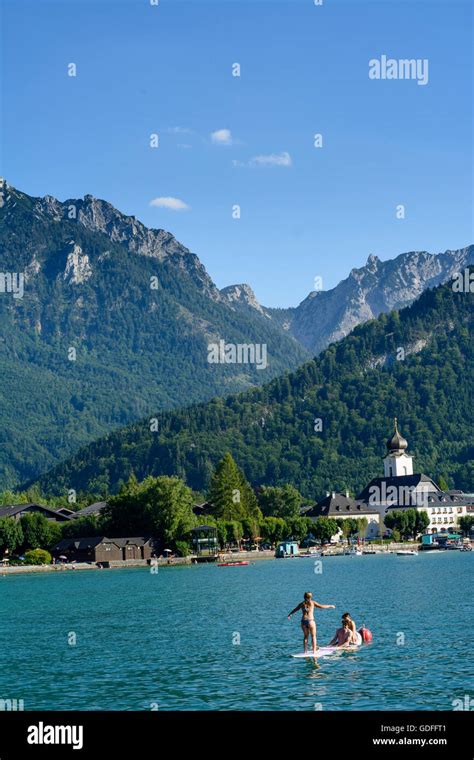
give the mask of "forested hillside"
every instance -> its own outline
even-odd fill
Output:
[[[455,293],[450,283],[425,292],[412,306],[357,327],[350,335],[298,369],[263,386],[230,397],[158,414],[157,432],[151,432],[148,418],[93,443],[37,481],[44,491],[59,494],[70,488],[98,494],[114,490],[134,472],[139,480],[149,474],[175,474],[184,478],[192,488],[204,491],[208,486],[212,469],[225,452],[230,451],[252,485],[292,483],[308,498],[317,498],[329,489],[357,491],[381,471],[385,441],[392,428],[392,417],[397,416],[414,458],[415,471],[423,471],[436,478],[443,476],[451,487],[474,488],[473,403],[474,396],[473,293]]]
[[[33,198],[10,187],[4,204],[0,209],[0,272],[24,276],[23,297],[16,297],[5,288],[0,294],[0,340],[2,425],[0,431],[0,489],[14,486],[45,471],[83,445],[146,414],[236,391],[261,383],[301,364],[310,354],[267,317],[255,311],[244,313],[235,309],[221,295],[197,257],[164,230],[149,230],[134,218],[123,215],[107,203],[89,196],[61,203],[53,198]],[[208,364],[207,344],[221,339],[235,343],[255,343],[267,345],[268,365],[263,371],[250,364]]]

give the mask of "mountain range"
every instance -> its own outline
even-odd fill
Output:
[[[229,302],[247,311],[255,310],[278,322],[284,331],[290,334],[315,356],[331,343],[345,337],[357,325],[394,309],[398,310],[412,303],[425,290],[445,282],[474,262],[474,245],[433,255],[425,251],[404,253],[391,260],[381,261],[376,255],[370,255],[364,267],[352,269],[348,277],[328,291],[313,291],[296,308],[278,309],[265,308],[258,303],[249,285],[235,285],[221,290]]]
[[[36,484],[46,493],[64,495],[69,488],[102,496],[117,490],[132,473],[140,480],[148,475],[179,475],[196,490],[206,493],[213,468],[226,451],[231,453],[253,486],[294,484],[306,498],[315,499],[332,490],[358,492],[370,480],[383,472],[384,445],[393,428],[393,417],[398,417],[411,454],[415,455],[415,472],[425,472],[436,479],[443,478],[451,488],[473,489],[474,477],[474,446],[472,440],[474,384],[473,293],[456,293],[450,283],[424,292],[414,304],[356,327],[350,335],[326,348],[320,356],[262,386],[231,396],[158,414],[156,428],[152,431],[146,418],[80,449],[74,456],[39,479]]]
[[[0,214],[0,273],[24,275],[24,296],[16,299],[11,292],[0,292],[1,364],[0,399],[3,411],[0,439],[0,488],[10,487],[46,470],[84,444],[147,413],[244,389],[300,364],[309,356],[307,349],[256,310],[246,313],[236,309],[221,295],[197,257],[164,230],[149,230],[134,218],[119,213],[110,204],[89,196],[60,202],[51,197],[33,198],[10,187]],[[208,344],[222,340],[236,344],[257,343],[267,345],[268,365],[264,370],[250,364],[208,364]]]
[[[474,246],[434,255],[423,252],[407,253],[385,263],[373,256],[332,290],[311,293],[299,306],[286,309],[267,308],[259,304],[249,284],[235,285],[218,290],[197,256],[164,230],[148,228],[134,217],[123,214],[106,201],[87,195],[82,199],[35,198],[8,185],[0,207],[0,316],[2,331],[0,338],[2,425],[0,433],[0,490],[37,478],[89,442],[147,415],[229,394],[264,383],[301,364],[347,334],[356,325],[389,310],[411,303],[423,290],[444,281],[473,261]],[[220,342],[267,346],[268,364],[265,369],[249,363],[209,364],[208,345]],[[8,288],[10,275],[24,277],[24,297],[17,297]]]

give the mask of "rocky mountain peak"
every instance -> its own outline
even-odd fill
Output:
[[[408,306],[426,290],[449,280],[457,272],[474,262],[474,245],[433,255],[425,251],[414,251],[401,254],[393,259],[383,261],[373,254],[369,256],[365,266],[352,269],[348,277],[331,290],[319,293],[319,298],[309,296],[293,311],[290,326],[290,333],[316,354],[330,343],[343,338],[357,325],[376,317],[381,313]]]
[[[221,289],[220,293],[227,302],[231,304],[237,304],[253,308],[263,315],[268,316],[263,308],[259,303],[252,288],[247,284],[235,284]]]
[[[50,195],[34,199],[12,188],[17,199],[28,199],[33,202],[35,215],[58,221],[76,222],[91,231],[105,234],[111,241],[125,246],[131,254],[153,258],[159,261],[170,261],[181,270],[189,275],[202,292],[215,302],[222,301],[222,297],[198,257],[176,239],[172,233],[162,229],[148,228],[134,216],[123,214],[110,203],[91,194],[85,194],[83,198],[76,199],[72,198],[62,202]]]
[[[372,272],[376,271],[378,267],[381,262],[377,255],[371,254],[368,257],[366,264],[366,268],[370,271]]]

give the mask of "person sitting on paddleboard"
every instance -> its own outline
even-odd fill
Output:
[[[348,621],[352,636],[352,643],[356,645],[360,645],[362,643],[362,639],[356,628],[356,623],[351,619],[350,613],[347,612],[342,615],[342,624],[346,619]]]
[[[328,646],[347,647],[353,645],[353,636],[351,628],[348,620],[343,618],[342,623],[342,627],[337,629],[335,634],[332,640],[330,641]]]
[[[302,613],[301,625],[304,635],[304,652],[307,652],[308,638],[310,633],[311,635],[313,653],[315,653],[317,648],[316,637],[316,624],[314,618],[314,608],[327,609],[334,609],[336,605],[322,605],[312,600],[312,592],[305,592],[303,601],[287,615],[290,620],[292,615],[301,609]]]

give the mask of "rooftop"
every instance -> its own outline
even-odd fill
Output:
[[[383,477],[379,477],[372,479],[369,483],[358,496],[357,500],[368,502],[373,496],[373,489],[378,487],[381,491],[392,487],[399,488],[415,488],[422,483],[429,485],[425,490],[432,492],[440,492],[439,488],[430,477],[422,473],[418,473],[410,475]]]
[[[89,516],[98,515],[103,510],[107,503],[105,500],[100,502],[96,502],[74,513],[74,518],[85,517]]]
[[[58,510],[57,511],[45,506],[35,503],[24,503],[26,504],[21,504],[5,506],[0,507],[0,518],[7,517],[12,517],[22,512],[41,512],[52,519],[59,520],[70,520],[69,516]]]
[[[313,507],[309,511],[305,512],[305,517],[318,517],[322,516],[341,517],[349,515],[355,517],[374,514],[378,514],[377,510],[358,500],[353,499],[340,493],[335,493],[327,496]]]

